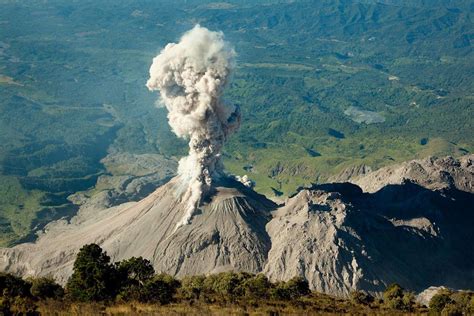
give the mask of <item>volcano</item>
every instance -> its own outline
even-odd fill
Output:
[[[64,220],[49,224],[35,242],[20,244],[12,248],[0,249],[0,270],[23,276],[36,276],[51,275],[63,284],[71,274],[76,254],[84,244],[97,243],[116,261],[141,256],[151,261],[156,271],[178,276],[206,274],[232,270],[266,274],[271,280],[287,280],[295,276],[301,276],[307,279],[311,288],[325,293],[346,296],[356,288],[379,294],[389,283],[396,282],[409,289],[420,291],[433,285],[442,285],[454,288],[470,288],[474,287],[473,244],[467,241],[473,240],[474,214],[471,209],[474,204],[474,154],[460,158],[426,159],[379,170],[355,180],[359,183],[374,183],[370,179],[386,178],[389,182],[376,192],[363,191],[357,184],[345,183],[319,184],[301,190],[282,205],[278,205],[232,178],[226,177],[217,178],[186,226],[179,224],[188,207],[186,188],[178,175],[142,200],[100,210],[82,206],[79,213],[68,222]],[[400,169],[399,180],[381,175]]]
[[[101,246],[114,261],[142,256],[152,262],[156,270],[177,276],[213,273],[232,270],[254,273],[262,271],[270,248],[270,239],[265,228],[270,219],[270,211],[277,207],[273,202],[231,178],[223,178],[215,181],[207,197],[195,213],[190,224],[177,227],[186,210],[187,201],[183,199],[184,193],[178,178],[174,178],[141,201],[126,203],[119,206],[103,210],[83,220],[80,213],[69,223],[61,221],[50,224],[35,243],[25,243],[9,249],[0,249],[0,270],[22,275],[52,275],[63,284],[72,272],[73,262],[78,251],[84,244],[95,243]]]
[[[160,100],[168,110],[168,120],[172,130],[177,136],[189,140],[189,155],[181,158],[178,164],[177,176],[142,200],[104,209],[83,207],[70,222],[64,220],[50,223],[35,243],[25,243],[9,249],[0,249],[0,270],[23,276],[51,275],[63,284],[71,274],[76,254],[83,245],[93,243],[100,245],[114,261],[140,256],[150,260],[156,271],[178,276],[214,273],[231,270],[266,274],[271,280],[287,280],[296,275],[307,279],[311,288],[327,293],[347,296],[354,288],[380,293],[390,282],[400,282],[402,286],[418,291],[433,285],[474,288],[474,248],[472,244],[474,221],[474,156],[470,155],[457,159],[450,157],[439,159],[433,157],[389,167],[365,174],[370,168],[360,167],[361,178],[345,179],[354,183],[316,185],[302,189],[280,206],[226,174],[221,160],[224,143],[239,127],[241,118],[239,106],[226,104],[221,98],[233,68],[235,52],[224,40],[222,32],[213,32],[197,25],[176,43],[169,43],[153,61],[147,86],[151,91],[160,91]],[[354,170],[343,173],[344,177],[355,174]]]

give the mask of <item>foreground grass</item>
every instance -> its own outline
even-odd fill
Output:
[[[416,314],[428,314],[428,308],[418,307],[409,313],[387,308],[380,302],[375,302],[368,305],[357,304],[345,299],[341,299],[318,293],[314,293],[309,296],[300,299],[289,301],[255,300],[245,300],[233,302],[206,302],[198,300],[188,300],[164,305],[135,302],[119,303],[70,303],[50,300],[41,302],[38,307],[38,312],[42,315],[154,315],[299,315],[322,314],[328,315],[337,314],[391,315]]]

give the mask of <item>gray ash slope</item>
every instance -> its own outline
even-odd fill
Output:
[[[151,260],[157,270],[179,276],[232,270],[254,272],[263,272],[273,280],[286,280],[296,275],[305,276],[314,290],[339,295],[346,295],[355,288],[379,293],[392,281],[419,292],[432,285],[443,285],[454,288],[474,288],[474,189],[474,155],[459,158],[430,158],[381,169],[350,180],[355,183],[337,183],[317,185],[301,190],[281,206],[277,206],[266,198],[230,179],[216,184],[210,197],[194,216],[190,224],[174,229],[184,213],[184,203],[179,200],[179,184],[175,178],[143,200],[92,213],[89,209],[86,216],[77,216],[70,224],[58,222],[51,224],[37,242],[0,250],[0,269],[24,275],[37,275],[52,274],[64,282],[71,272],[74,257],[79,247],[86,243],[95,242],[101,245],[115,261],[134,256],[142,256]]]
[[[232,179],[226,179],[216,182],[209,200],[205,201],[193,218],[192,224],[175,228],[186,212],[187,201],[181,201],[180,184],[177,177],[176,177],[141,201],[127,203],[92,214],[91,210],[87,208],[87,216],[77,215],[69,224],[65,221],[56,222],[46,227],[46,232],[40,236],[36,242],[21,244],[13,248],[0,250],[0,270],[6,271],[22,275],[52,275],[60,281],[64,283],[72,272],[72,265],[78,250],[83,244],[94,243],[100,244],[115,261],[141,256],[151,260],[156,270],[179,276],[191,274],[212,273],[228,270],[236,270],[256,273],[262,270],[270,245],[270,240],[265,230],[265,226],[270,219],[270,211],[276,207],[274,203]]]
[[[267,226],[272,242],[265,273],[272,279],[287,279],[295,275],[304,275],[309,281],[313,288],[320,291],[345,295],[355,288],[375,292],[382,291],[388,283],[397,282],[410,289],[420,291],[432,285],[443,285],[454,288],[474,288],[474,189],[474,154],[457,159],[450,157],[437,159],[429,158],[381,169],[353,180],[373,193],[364,193],[359,186],[349,183],[337,183],[318,185],[302,190],[287,201],[286,205],[276,211],[273,219]]]

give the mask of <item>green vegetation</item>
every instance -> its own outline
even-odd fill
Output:
[[[189,276],[179,280],[165,274],[156,274],[149,260],[141,258],[133,258],[112,264],[107,254],[96,243],[81,247],[74,264],[73,274],[64,289],[50,278],[29,278],[25,280],[10,274],[0,273],[0,311],[5,314],[25,314],[30,315],[43,314],[67,315],[120,314],[152,313],[161,314],[186,313],[215,314],[219,315],[237,313],[258,314],[333,313],[388,314],[408,312],[426,313],[427,309],[414,303],[412,294],[404,290],[398,285],[389,286],[383,296],[383,300],[377,299],[366,293],[358,291],[352,294],[350,299],[337,298],[310,291],[307,281],[300,277],[295,277],[285,282],[271,282],[262,274],[255,275],[247,273],[226,272],[204,276]],[[461,302],[464,311],[472,311],[472,293],[450,292],[451,300],[438,303],[434,297],[429,310],[452,308],[453,302]]]
[[[96,244],[86,245],[80,250],[74,263],[73,273],[66,285],[66,290],[68,294],[74,300],[87,302],[88,301],[93,301],[110,300],[116,295],[118,279],[117,278],[117,273],[113,265],[110,264],[110,257]]]
[[[413,311],[415,303],[414,300],[415,298],[414,293],[404,290],[400,285],[396,284],[391,284],[386,289],[383,294],[383,298],[384,302],[388,307],[392,309],[408,311],[408,312]]]
[[[232,0],[217,4],[210,1],[160,1],[136,2],[131,0],[74,2],[58,0],[48,2],[0,0],[0,246],[34,237],[32,233],[53,219],[72,215],[75,210],[66,197],[78,191],[93,189],[98,176],[114,172],[100,162],[108,153],[123,152],[138,154],[155,153],[179,157],[187,151],[185,141],[176,139],[168,128],[165,109],[155,107],[156,95],[147,91],[145,84],[151,60],[166,43],[174,41],[195,23],[223,31],[238,53],[237,68],[225,96],[227,101],[241,105],[244,125],[225,147],[224,160],[229,172],[240,175],[246,174],[256,182],[256,191],[270,195],[291,194],[300,186],[324,180],[348,167],[365,164],[375,168],[401,161],[433,155],[461,155],[474,151],[473,100],[473,13],[470,1],[380,0],[262,1]]]
[[[435,295],[431,299],[429,303],[429,309],[431,314],[438,315],[469,315],[474,313],[474,292],[468,291],[455,291],[446,289],[442,289]]]

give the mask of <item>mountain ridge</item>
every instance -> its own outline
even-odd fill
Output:
[[[89,218],[70,222],[61,221],[48,225],[36,243],[21,244],[9,249],[0,249],[0,270],[23,275],[53,275],[63,284],[71,272],[75,254],[83,244],[94,242],[104,248],[114,261],[136,256],[142,256],[151,260],[156,270],[178,276],[213,273],[232,270],[266,274],[272,280],[287,280],[297,275],[307,279],[312,289],[345,297],[356,288],[379,294],[389,283],[396,282],[417,292],[434,285],[442,285],[453,288],[474,288],[473,246],[464,241],[473,239],[474,215],[472,211],[474,200],[472,187],[474,176],[473,168],[474,154],[459,158],[428,158],[374,171],[355,180],[363,184],[365,179],[399,170],[399,183],[390,178],[385,186],[372,192],[352,183],[332,183],[315,185],[302,189],[282,205],[278,205],[229,177],[216,181],[209,199],[205,200],[189,224],[175,228],[185,211],[176,189],[180,185],[176,177],[139,202],[131,202],[93,213],[87,209]],[[424,177],[405,166],[424,166]],[[440,170],[452,176],[440,178]]]

